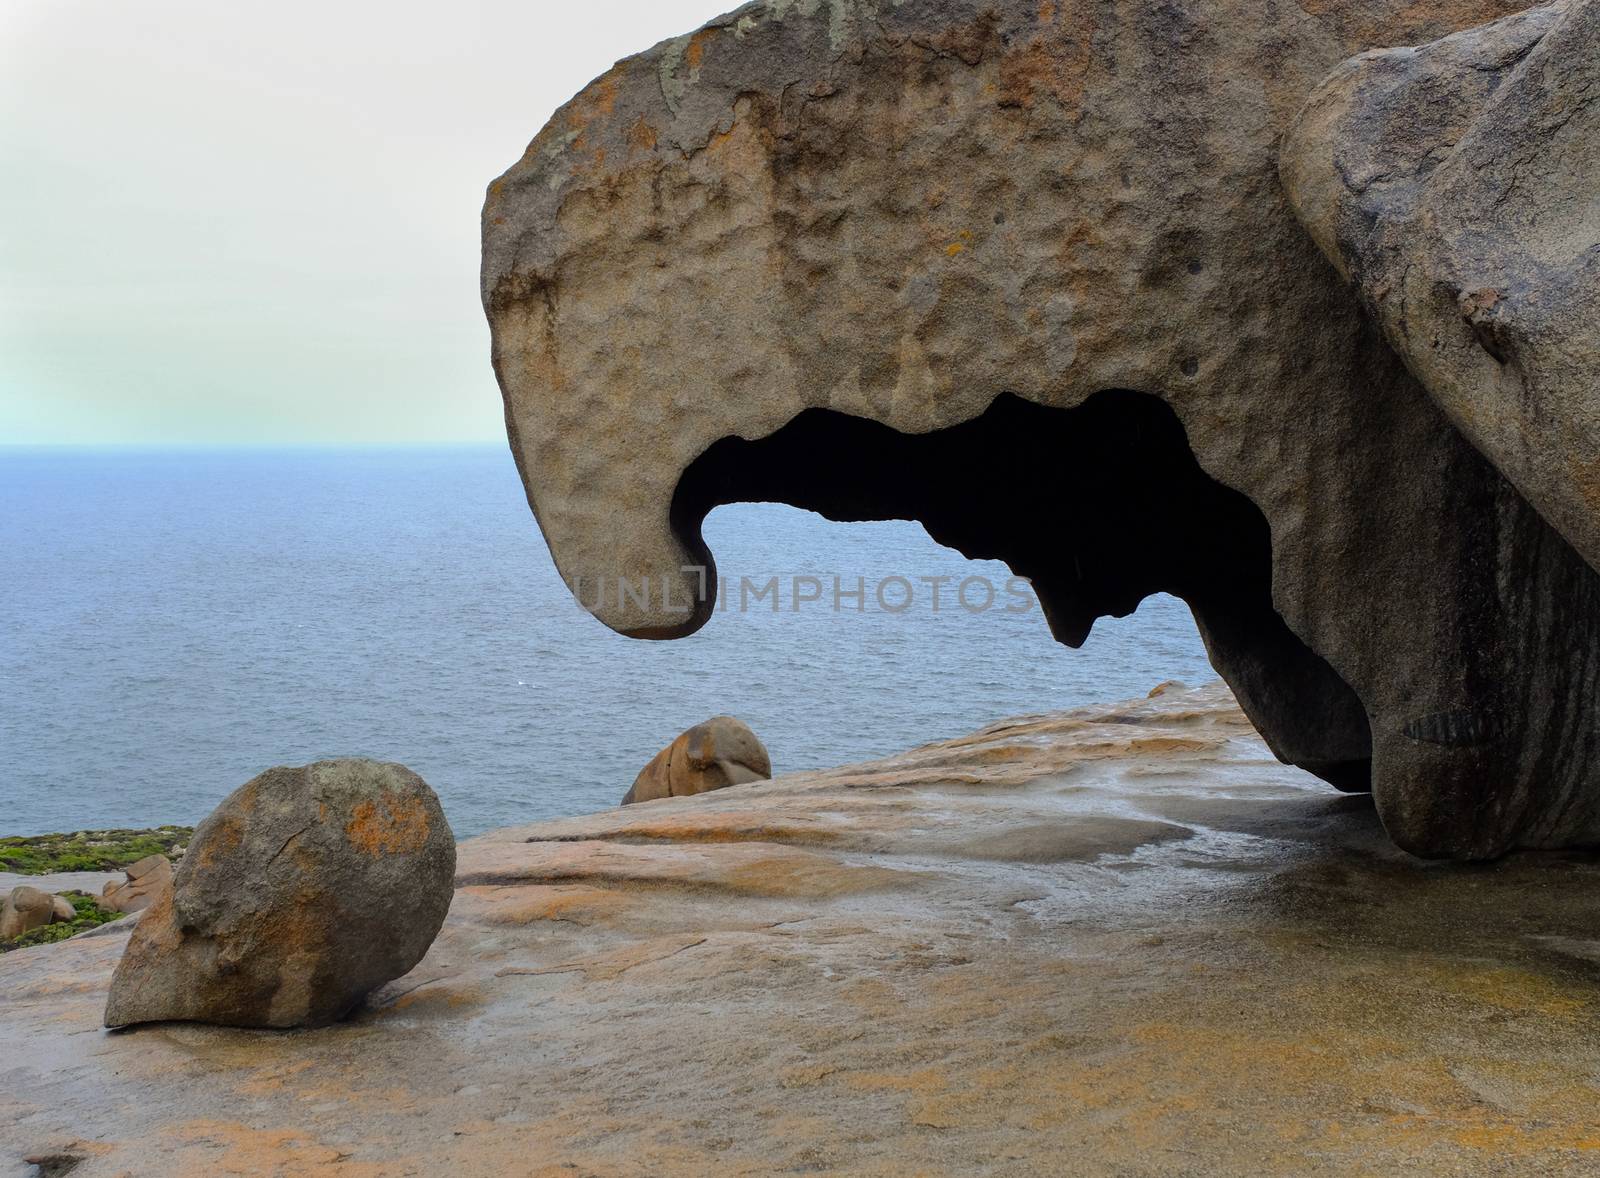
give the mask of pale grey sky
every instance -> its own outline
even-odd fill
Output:
[[[511,163],[556,107],[618,58],[693,28],[738,0],[436,0],[281,0],[253,6],[206,0],[5,0],[0,5],[0,443],[404,442],[498,440],[504,433],[477,296],[478,215],[485,184]]]

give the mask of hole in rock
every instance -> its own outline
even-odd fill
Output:
[[[1099,616],[1126,617],[1149,595],[1166,592],[1183,600],[1195,616],[1212,661],[1277,754],[1346,790],[1366,789],[1370,774],[1370,732],[1362,705],[1347,684],[1290,630],[1271,603],[1271,540],[1267,521],[1250,499],[1209,477],[1198,464],[1176,413],[1157,396],[1107,389],[1072,409],[1048,408],[1006,393],[970,422],[923,434],[904,434],[879,423],[829,410],[807,409],[773,434],[754,441],[731,437],[715,442],[684,472],[672,503],[672,524],[685,545],[711,566],[700,525],[713,507],[736,502],[778,502],[812,510],[834,521],[916,520],[933,539],[972,558],[1000,560],[1030,581],[1056,639],[1080,647]]]

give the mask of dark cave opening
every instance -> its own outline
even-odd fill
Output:
[[[1072,409],[1048,408],[1006,393],[970,422],[923,434],[905,434],[879,423],[829,410],[807,409],[772,435],[752,441],[729,436],[712,445],[684,471],[672,503],[672,522],[680,538],[710,566],[700,525],[712,508],[733,502],[780,502],[844,522],[895,519],[918,520],[934,540],[971,558],[998,559],[1032,582],[1054,637],[1072,647],[1082,646],[1098,616],[1127,616],[1151,593],[1171,593],[1191,608],[1211,659],[1275,754],[1348,791],[1369,788],[1371,741],[1365,710],[1349,686],[1290,630],[1271,602],[1271,537],[1266,518],[1248,498],[1211,478],[1199,466],[1175,411],[1158,397],[1127,390],[1105,390]]]

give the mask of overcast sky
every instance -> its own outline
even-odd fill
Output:
[[[435,0],[285,0],[249,5],[213,0],[5,0],[0,6],[0,443],[393,442],[499,440],[504,434],[477,294],[478,216],[485,184],[511,164],[554,109],[618,58],[693,28],[738,0]]]

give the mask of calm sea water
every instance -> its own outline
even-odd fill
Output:
[[[971,730],[1000,717],[1139,695],[1161,680],[1213,677],[1185,606],[1153,597],[1130,619],[1101,621],[1081,652],[1052,643],[1039,612],[932,610],[923,576],[984,574],[1003,587],[1008,570],[937,547],[915,523],[837,524],[782,505],[737,505],[715,511],[704,530],[723,572],[735,578],[817,574],[829,588],[823,603],[720,613],[694,637],[664,644],[618,637],[578,608],[557,576],[504,447],[441,449],[144,451],[0,449],[0,834],[196,821],[235,787],[267,767],[353,753],[407,763],[438,790],[457,834],[614,805],[641,766],[680,730],[719,711],[741,716],[763,738],[778,772],[858,761]],[[909,610],[831,608],[832,576],[849,586],[902,575],[920,591]]]

